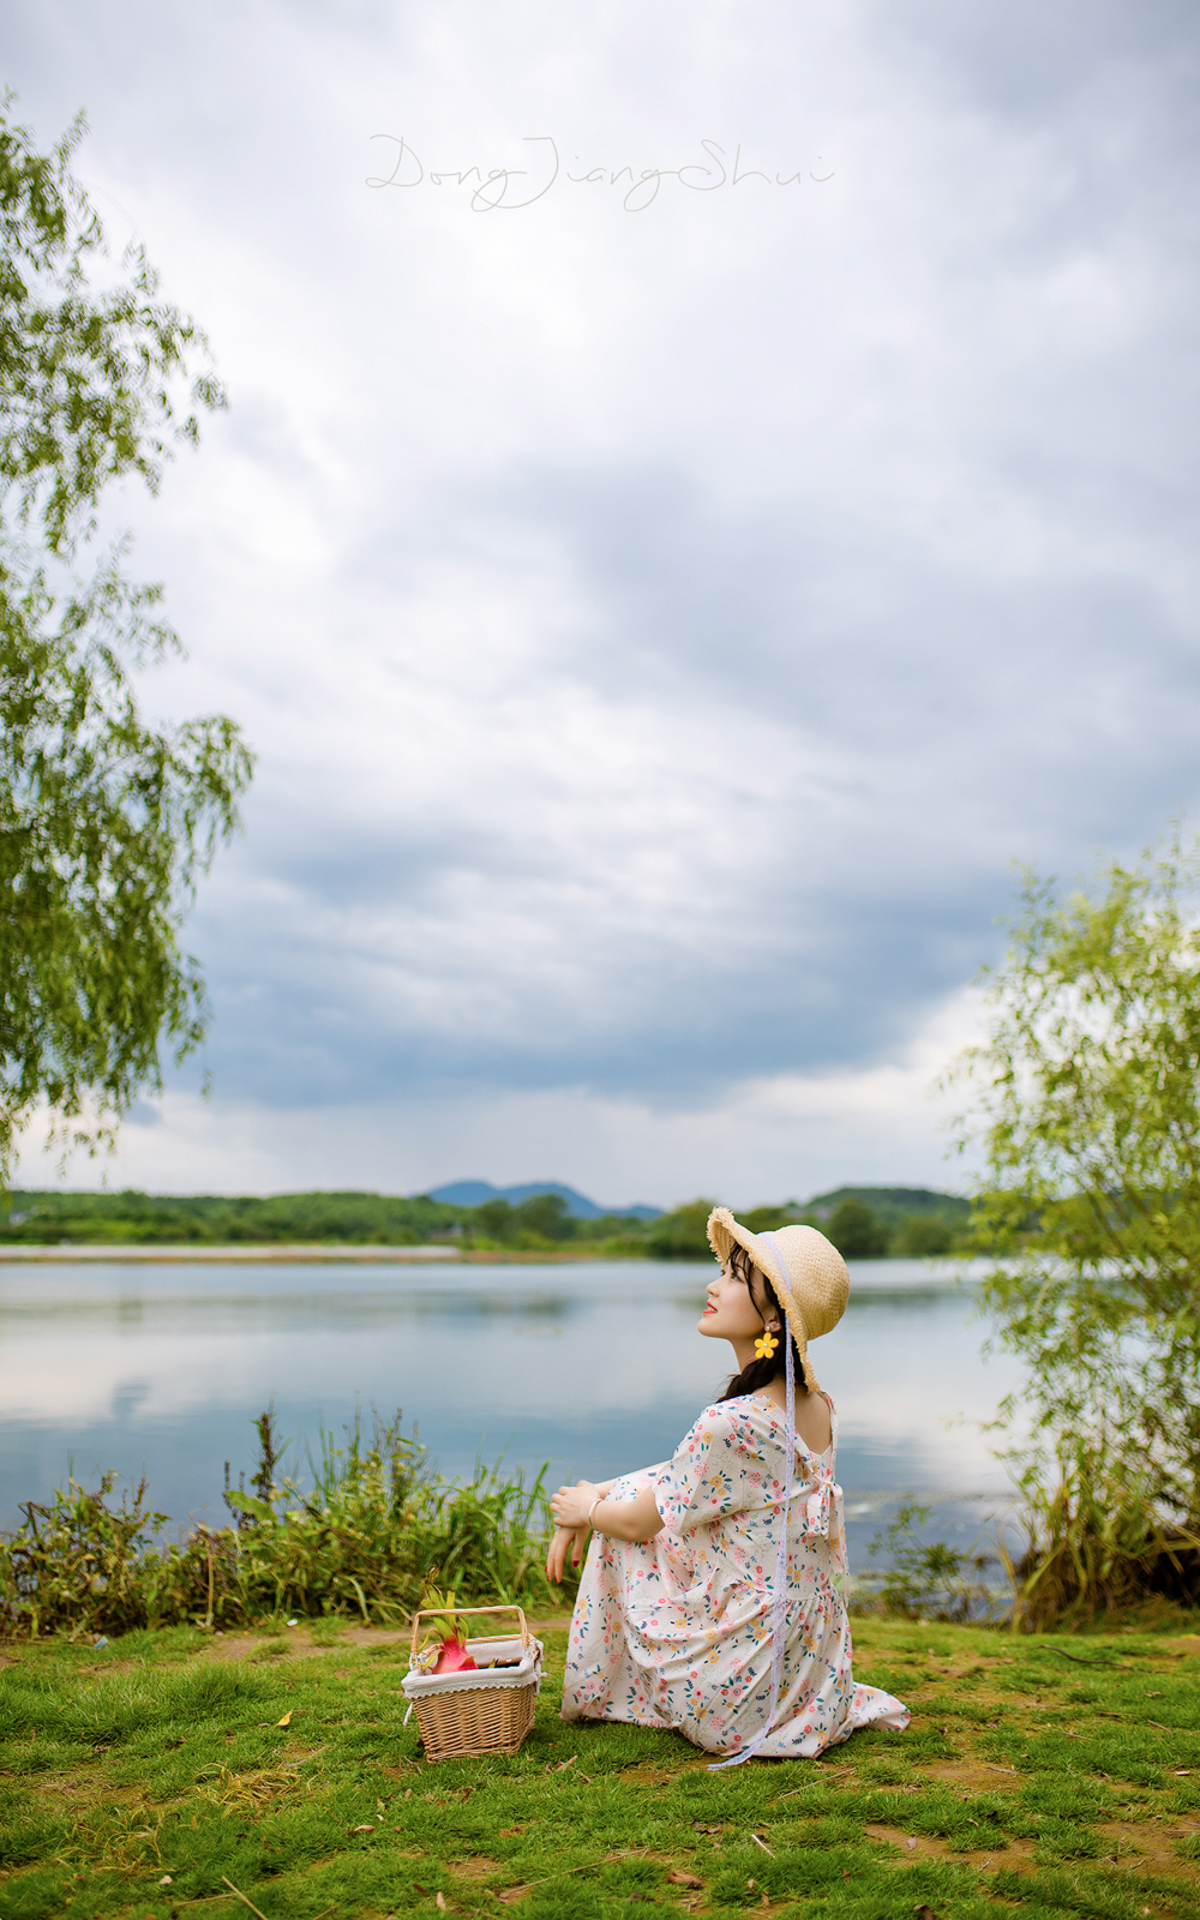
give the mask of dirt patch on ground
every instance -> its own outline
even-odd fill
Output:
[[[1194,1884],[1200,1879],[1200,1867],[1184,1860],[1174,1851],[1171,1842],[1200,1831],[1200,1827],[1183,1823],[1172,1828],[1149,1822],[1112,1821],[1098,1825],[1095,1831],[1112,1842],[1109,1861],[1180,1878]]]
[[[370,1650],[392,1648],[401,1656],[410,1646],[411,1630],[361,1625],[343,1627],[328,1638],[315,1636],[311,1627],[302,1621],[295,1627],[269,1632],[239,1631],[213,1634],[210,1644],[199,1652],[217,1660],[234,1660],[250,1658],[274,1641],[283,1640],[284,1648],[269,1658],[281,1664],[300,1658],[342,1653],[351,1648]],[[562,1615],[527,1620],[530,1632],[537,1636],[567,1628],[571,1615]],[[103,1671],[116,1671],[116,1663],[111,1663]],[[0,1664],[5,1659],[0,1649]]]
[[[252,1632],[230,1632],[214,1635],[209,1645],[199,1652],[217,1660],[238,1660],[260,1655],[263,1664],[284,1664],[294,1659],[330,1655],[341,1655],[353,1648],[395,1647],[397,1653],[404,1651],[409,1643],[409,1633],[383,1628],[348,1628],[337,1633],[336,1638],[317,1638],[304,1625],[274,1633]],[[265,1656],[262,1650],[281,1640],[285,1645],[278,1651]]]
[[[979,1791],[1015,1790],[1023,1777],[1014,1769],[971,1760],[943,1762],[930,1762],[922,1766],[921,1772],[930,1779]]]
[[[206,1642],[193,1650],[191,1657],[232,1661],[261,1656],[264,1665],[283,1664],[300,1659],[343,1653],[349,1649],[393,1649],[398,1657],[405,1655],[411,1640],[411,1629],[347,1624],[328,1637],[314,1635],[312,1623],[301,1621],[293,1628],[225,1631],[214,1633]],[[569,1628],[571,1613],[527,1619],[529,1631],[537,1637]],[[142,1663],[131,1657],[81,1668],[77,1671],[98,1676],[131,1671]],[[21,1665],[25,1656],[20,1642],[0,1642],[0,1669]],[[262,1651],[276,1641],[283,1641],[283,1648],[267,1657]],[[514,1618],[512,1632],[518,1631]]]
[[[914,1861],[924,1857],[957,1859],[982,1870],[998,1863],[1018,1871],[1031,1871],[1034,1865],[1032,1843],[1006,1836],[1004,1845],[999,1844],[995,1835],[986,1836],[969,1849],[951,1848],[946,1840],[935,1836],[912,1835],[900,1828],[873,1822],[864,1828],[866,1835],[873,1840],[890,1844],[897,1849],[903,1859]],[[973,1858],[977,1853],[982,1859]]]

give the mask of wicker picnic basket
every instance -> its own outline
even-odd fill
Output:
[[[479,1669],[432,1675],[415,1669],[419,1622],[432,1614],[418,1612],[413,1619],[409,1670],[402,1687],[416,1715],[427,1760],[435,1761],[489,1753],[516,1754],[533,1724],[536,1699],[542,1679],[543,1645],[529,1631],[523,1609],[516,1607],[455,1608],[457,1616],[516,1612],[519,1620],[519,1636],[467,1640],[467,1648]],[[516,1662],[498,1669],[484,1663],[498,1660]]]

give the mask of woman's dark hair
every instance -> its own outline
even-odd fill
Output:
[[[778,1316],[780,1328],[791,1342],[796,1391],[799,1396],[808,1392],[800,1353],[774,1289],[768,1277],[753,1263],[747,1250],[736,1244],[731,1251],[728,1263],[732,1271],[745,1281],[751,1300],[766,1324],[768,1319]],[[730,1379],[720,1401],[762,1390],[785,1371],[785,1350],[782,1341],[771,1358],[755,1359]]]

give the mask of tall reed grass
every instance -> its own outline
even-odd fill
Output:
[[[274,1616],[352,1615],[367,1623],[399,1624],[412,1615],[428,1585],[454,1586],[462,1603],[496,1601],[562,1605],[562,1592],[549,1586],[544,1571],[546,1538],[552,1524],[544,1492],[545,1467],[528,1486],[522,1471],[479,1465],[470,1481],[447,1481],[433,1471],[424,1446],[403,1430],[400,1412],[387,1421],[374,1414],[369,1435],[357,1420],[339,1444],[322,1432],[318,1454],[307,1458],[309,1485],[277,1471],[289,1445],[279,1441],[270,1409],[259,1418],[260,1460],[249,1491],[225,1485],[233,1522],[221,1528],[197,1525],[181,1542],[161,1544],[157,1537],[169,1518],[148,1508],[146,1479],[114,1500],[115,1475],[108,1471],[91,1493],[72,1480],[45,1504],[25,1502],[21,1527],[0,1539],[0,1622],[9,1633],[111,1634],[187,1622],[221,1630]]]
[[[1112,1622],[1148,1600],[1167,1599],[1195,1607],[1200,1600],[1200,1534],[1163,1517],[1151,1474],[1139,1472],[1080,1434],[1061,1437],[1054,1451],[1053,1471],[1040,1459],[1018,1475],[1027,1545],[1015,1560],[1001,1539],[1000,1548],[1013,1588],[1012,1626],[1032,1633]]]

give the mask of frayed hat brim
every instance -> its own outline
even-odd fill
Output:
[[[849,1274],[841,1254],[817,1228],[796,1223],[766,1234],[756,1234],[736,1220],[728,1208],[714,1207],[707,1223],[708,1239],[718,1260],[725,1265],[735,1245],[741,1246],[768,1280],[780,1303],[800,1355],[807,1388],[818,1389],[808,1352],[809,1341],[834,1327],[843,1314],[849,1293]]]

